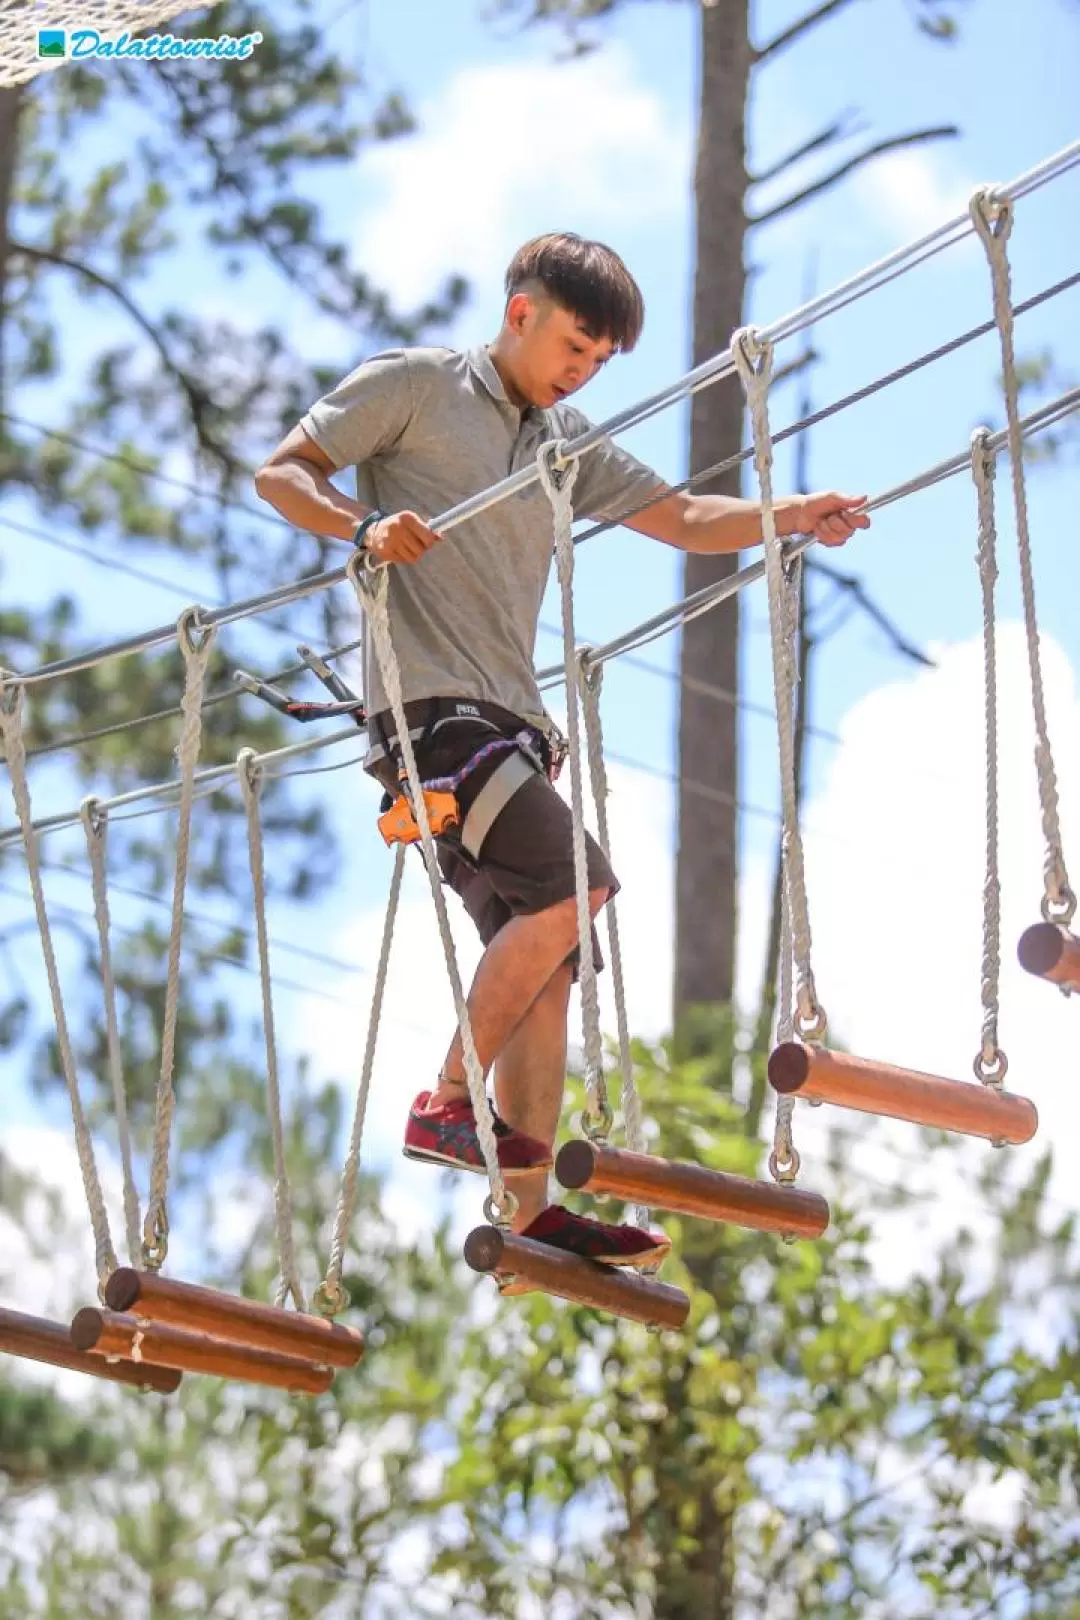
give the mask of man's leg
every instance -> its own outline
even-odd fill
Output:
[[[573,977],[572,965],[565,961],[555,972],[501,1050],[495,1065],[495,1094],[499,1114],[510,1126],[549,1146],[553,1146],[561,1112],[566,1079],[568,1005]],[[520,1206],[512,1224],[516,1230],[523,1231],[548,1204],[548,1170],[515,1176],[513,1190]]]
[[[473,1037],[482,1069],[485,1075],[577,942],[576,900],[572,897],[542,911],[512,917],[492,939],[480,961],[467,1001]],[[468,1092],[459,1030],[450,1046],[436,1090],[431,1094],[429,1108],[459,1099]],[[607,887],[589,891],[590,913],[594,918],[609,896]]]

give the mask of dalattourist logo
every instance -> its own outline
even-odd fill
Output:
[[[38,58],[43,59],[85,60],[99,58],[141,59],[146,60],[181,59],[242,60],[249,58],[264,36],[260,31],[242,36],[227,35],[181,39],[169,34],[155,34],[133,39],[129,32],[107,37],[94,28],[72,29],[69,36],[63,29],[43,29],[38,31]]]

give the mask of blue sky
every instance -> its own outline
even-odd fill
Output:
[[[597,31],[603,49],[575,65],[557,65],[557,34],[491,26],[472,3],[443,7],[370,0],[332,25],[343,58],[363,65],[373,85],[400,87],[421,120],[418,135],[312,186],[363,266],[407,304],[456,268],[473,278],[474,300],[451,335],[462,347],[495,334],[502,267],[520,239],[560,226],[608,239],[627,259],[645,289],[649,320],[638,351],[608,368],[579,402],[596,421],[674,379],[688,367],[694,72],[694,8],[653,0]],[[883,513],[868,535],[831,560],[851,567],[912,640],[944,657],[939,685],[899,663],[874,626],[856,616],[826,648],[815,667],[814,722],[846,739],[813,747],[808,824],[822,829],[820,847],[810,852],[811,895],[839,1032],[857,1031],[929,1066],[943,1048],[963,1067],[967,1026],[977,1027],[978,863],[979,683],[969,644],[980,628],[973,497],[966,478]],[[1080,11],[1065,0],[977,0],[962,14],[962,40],[947,49],[924,40],[902,0],[861,0],[763,74],[751,110],[752,166],[764,167],[850,106],[861,111],[867,142],[923,124],[959,123],[961,139],[889,158],[753,238],[751,318],[766,325],[802,302],[810,256],[822,290],[962,209],[974,183],[1010,179],[1077,136],[1074,82]],[[810,458],[815,484],[874,493],[961,449],[988,411],[999,421],[996,344],[989,338],[816,430]],[[969,241],[818,327],[814,401],[821,405],[988,317],[989,281],[981,250]],[[664,1026],[670,967],[671,784],[625,767],[615,774],[614,834],[631,939],[632,1026],[653,1033]],[[374,831],[375,793],[352,772],[310,781],[350,839],[353,862],[324,904],[302,916],[274,907],[277,934],[326,946],[371,971],[388,864]],[[1029,487],[1040,609],[1054,656],[1059,737],[1068,738],[1080,644],[1074,601],[1075,465],[1032,475]],[[578,634],[605,640],[679,596],[679,559],[665,548],[621,530],[578,548]],[[407,1089],[433,1071],[449,1033],[427,893],[414,881],[406,949],[430,966],[434,992],[421,1009],[399,987],[373,1123],[377,1150],[390,1152]],[[124,583],[73,559],[62,564],[89,642],[167,620],[204,591],[205,577],[186,559],[147,549],[147,564],[182,583],[176,593]],[[1011,247],[1018,300],[1080,267],[1080,172],[1020,204]],[[663,773],[674,764],[675,692],[670,681],[617,664],[605,676],[605,728],[611,749]],[[192,289],[199,312],[287,319],[296,300],[262,270],[239,290],[193,249],[138,289],[144,303]],[[311,1045],[330,1072],[348,1075],[342,1042],[363,1027],[355,980],[321,982],[346,1002],[340,1025],[327,1004],[283,993],[282,1042]],[[913,952],[928,953],[920,981],[933,1012],[899,1037],[890,1010],[863,969],[867,956],[858,928],[887,921],[910,1002]],[[1015,683],[1017,781],[1024,775],[1015,846],[1021,909],[1037,901],[1039,863],[1019,651],[1004,673]],[[744,819],[744,986],[751,990],[762,928],[763,874],[774,830],[767,818]],[[41,601],[56,587],[57,553],[0,526],[5,592]],[[1080,379],[1075,291],[1019,323],[1022,352],[1053,344],[1061,372]],[[766,720],[746,715],[741,797],[760,807],[778,804],[774,732]],[[634,431],[624,442],[671,479],[685,474],[685,411],[676,409]],[[764,595],[757,589],[744,599],[744,696],[768,705],[771,681]],[[59,289],[56,304],[73,364],[128,329],[95,305],[94,319]],[[227,648],[269,666],[290,659],[290,640],[253,627],[229,633]],[[348,371],[364,354],[318,320],[304,321],[311,357]],[[1015,622],[1018,598],[1005,466],[998,483],[1002,517],[1002,615]],[[40,810],[72,807],[79,792],[59,765],[34,776]],[[797,13],[792,5],[760,5],[756,35],[766,39]],[[91,162],[130,145],[136,123],[104,132]],[[59,390],[38,390],[24,405],[40,421],[59,414]],[[773,403],[776,427],[795,417],[795,391],[787,387]],[[277,971],[315,987],[315,969],[279,957]],[[51,890],[58,902],[86,906],[77,884],[64,878]],[[672,637],[648,649],[651,663],[674,668]],[[558,637],[541,633],[538,661],[558,659]],[[792,478],[791,457],[779,451],[777,487]],[[543,623],[558,626],[557,594],[550,592]],[[32,507],[10,500],[6,515],[33,519]],[[964,852],[959,873],[943,832]],[[474,946],[459,929],[466,967]],[[1063,789],[1067,825],[1077,816]]]

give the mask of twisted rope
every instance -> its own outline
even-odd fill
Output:
[[[273,1189],[280,1272],[275,1304],[282,1308],[290,1294],[297,1311],[306,1311],[305,1297],[299,1277],[293,1238],[294,1218],[286,1158],[277,1056],[267,923],[264,854],[260,807],[262,777],[253,749],[245,748],[238,754],[236,766],[246,812],[249,862],[253,893],[260,976],[267,1071],[267,1103],[275,1170]]]
[[[985,701],[986,825],[986,862],[983,892],[983,937],[981,975],[982,1022],[981,1045],[973,1065],[975,1074],[984,1084],[1001,1089],[1008,1066],[1006,1054],[998,1045],[1000,962],[1000,896],[998,810],[998,742],[995,587],[998,576],[995,498],[996,455],[990,443],[990,429],[981,426],[971,437],[971,463],[978,504],[978,562],[982,597]]]
[[[827,1017],[816,996],[811,959],[812,946],[795,778],[794,696],[797,674],[790,636],[790,614],[784,612],[784,551],[776,530],[771,477],[772,445],[768,414],[768,393],[772,370],[773,345],[748,327],[735,332],[732,341],[733,359],[745,391],[753,430],[755,467],[760,488],[779,745],[783,824],[783,859],[789,902],[793,953],[796,967],[794,1030],[802,1040],[817,1041],[824,1035]]]
[[[987,255],[991,275],[994,316],[1000,339],[1007,424],[1029,670],[1036,737],[1035,760],[1045,842],[1043,916],[1048,921],[1067,927],[1076,910],[1076,896],[1071,888],[1064,859],[1060,826],[1057,781],[1047,726],[1023,459],[1023,433],[1019,412],[1019,391],[1014,342],[1014,314],[1011,295],[1011,272],[1007,244],[1013,222],[1013,202],[996,197],[993,187],[978,187],[970,201],[970,216]]]
[[[616,904],[613,897],[607,902],[606,911],[622,1083],[621,1098],[626,1142],[632,1152],[646,1152],[643,1110],[635,1082],[627,1011],[621,943]],[[600,709],[600,697],[604,673],[602,665],[592,666],[589,662],[590,648],[582,647],[577,654],[578,683],[584,716],[591,789],[596,810],[598,843],[610,861],[610,838],[607,805],[609,792]]]
[[[388,580],[386,567],[379,567],[369,574],[365,554],[356,552],[345,569],[371,626],[375,652],[395,723],[397,739],[401,749],[411,801],[420,836],[425,866],[432,892],[443,950],[460,1030],[467,1085],[475,1117],[477,1134],[488,1177],[490,1192],[485,1204],[485,1216],[494,1223],[507,1224],[516,1210],[518,1201],[505,1185],[500,1167],[492,1112],[487,1093],[485,1076],[477,1054],[442,887],[433,836],[405,713],[400,671],[390,629],[387,600]]]
[[[95,916],[98,933],[106,1023],[108,1065],[116,1120],[122,1169],[126,1244],[131,1265],[138,1265],[140,1249],[140,1204],[134,1177],[132,1148],[117,1015],[116,987],[111,954],[111,933],[107,877],[107,849],[108,817],[98,799],[90,795],[82,802],[80,813],[90,862]]]
[[[77,1153],[93,1234],[96,1270],[101,1291],[117,1264],[91,1137],[83,1107],[45,902],[27,778],[23,715],[24,689],[20,681],[0,679],[0,732],[11,777],[12,791],[25,848],[28,871],[47,975],[61,1065],[68,1092],[74,1128]]]
[[[167,1256],[169,1228],[167,1202],[171,1132],[175,1103],[173,1076],[179,999],[180,953],[186,884],[190,853],[191,812],[194,799],[194,779],[201,742],[203,688],[216,630],[211,626],[202,626],[198,607],[190,607],[181,614],[176,631],[185,666],[181,737],[177,752],[180,774],[180,791],[173,901],[168,955],[160,1073],[156,1094],[148,1204],[143,1230],[143,1262],[147,1269],[158,1270]]]
[[[358,1091],[349,1147],[342,1172],[328,1265],[324,1278],[315,1295],[316,1306],[324,1315],[332,1317],[346,1308],[348,1297],[342,1285],[345,1248],[355,1209],[362,1139],[388,971],[390,954],[402,883],[406,846],[400,843],[396,851],[371,1008],[361,1079]]]
[[[572,832],[579,952],[579,981],[582,1005],[585,1082],[587,1105],[583,1128],[592,1141],[604,1142],[612,1124],[604,1074],[597,973],[593,953],[584,813],[577,654],[575,644],[573,589],[574,560],[572,491],[579,467],[576,459],[562,465],[562,441],[543,444],[536,456],[541,484],[552,506],[556,564],[561,596],[564,670],[567,696],[567,737],[571,787]]]

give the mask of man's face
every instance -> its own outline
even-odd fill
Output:
[[[518,331],[519,342],[515,368],[519,388],[534,406],[548,408],[571,395],[586,384],[612,356],[614,346],[608,338],[597,339],[590,336],[578,318],[560,306],[548,301],[525,300],[529,307],[522,314]]]

